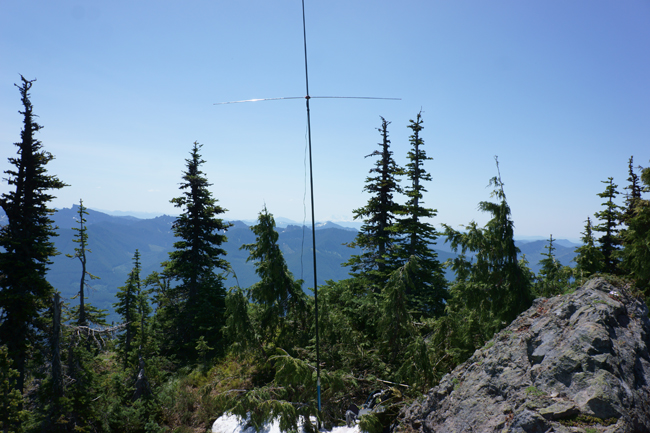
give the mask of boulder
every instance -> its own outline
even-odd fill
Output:
[[[591,280],[571,294],[535,300],[532,306],[464,363],[445,376],[436,387],[401,413],[397,432],[447,433],[460,432],[574,432],[582,431],[650,433],[650,323],[647,306],[621,288],[616,288],[601,277]]]

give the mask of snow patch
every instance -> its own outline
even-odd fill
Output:
[[[282,433],[279,426],[279,421],[275,420],[271,423],[264,426],[262,430],[256,431],[254,427],[246,427],[246,422],[231,414],[224,414],[215,421],[212,427],[212,433]],[[352,427],[334,427],[331,431],[331,433],[361,433],[358,425]],[[300,433],[304,433],[304,429],[300,428]],[[321,429],[321,433],[328,431]]]

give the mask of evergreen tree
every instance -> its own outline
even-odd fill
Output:
[[[601,250],[595,244],[595,240],[593,234],[593,228],[589,217],[587,218],[585,227],[585,231],[580,233],[584,236],[581,237],[582,245],[574,250],[578,255],[573,259],[576,263],[575,275],[582,278],[586,278],[594,274],[602,271],[604,259]]]
[[[259,334],[252,324],[251,318],[249,301],[245,292],[238,287],[231,290],[227,295],[225,301],[226,307],[224,333],[231,343],[231,348],[238,352],[242,353],[246,352],[249,348],[260,349],[264,354],[264,348],[259,338]]]
[[[424,162],[433,158],[427,156],[423,147],[424,141],[420,136],[423,126],[422,113],[418,113],[415,120],[411,120],[408,127],[413,131],[410,137],[411,148],[408,153],[408,162],[405,168],[404,173],[410,182],[404,189],[407,201],[400,213],[404,216],[399,219],[397,232],[403,237],[400,252],[402,263],[407,262],[412,255],[418,259],[417,275],[413,275],[413,284],[408,286],[406,295],[411,309],[419,313],[430,317],[440,315],[444,309],[447,282],[436,252],[432,247],[436,242],[438,234],[434,227],[426,220],[436,216],[437,211],[423,206],[423,193],[427,191],[423,185],[424,181],[431,181],[431,175],[423,168]]]
[[[561,294],[567,288],[571,274],[571,268],[565,267],[556,259],[554,254],[555,248],[553,245],[553,238],[551,234],[548,243],[545,247],[548,251],[542,254],[545,258],[538,262],[542,266],[537,277],[535,284],[535,291],[538,296],[549,297]]]
[[[121,315],[124,326],[123,331],[118,337],[118,352],[123,364],[125,368],[130,367],[135,365],[134,357],[132,353],[133,347],[137,337],[143,330],[140,329],[141,321],[139,314],[142,292],[140,277],[141,268],[140,259],[140,253],[136,249],[133,260],[134,265],[127,279],[125,286],[119,287],[116,295],[118,302],[113,304],[116,313]]]
[[[628,272],[635,281],[637,286],[643,290],[647,301],[650,297],[650,201],[639,196],[634,202],[633,206],[626,220],[626,227],[620,233],[622,241],[623,247],[621,254],[622,259],[621,268]],[[650,168],[643,168],[641,175],[641,180],[644,184],[643,191],[650,191]]]
[[[279,235],[275,229],[275,220],[265,207],[258,217],[258,223],[250,228],[256,235],[256,243],[244,245],[240,248],[249,251],[248,261],[255,261],[256,272],[261,280],[250,287],[250,297],[259,309],[259,328],[264,341],[280,344],[298,343],[301,335],[306,331],[305,314],[307,307],[306,297],[301,287],[303,280],[294,280],[293,276],[289,270],[278,244]],[[287,351],[293,347],[285,347]]]
[[[592,229],[603,234],[598,239],[603,257],[603,271],[607,273],[614,274],[618,273],[618,268],[619,260],[617,257],[618,248],[620,244],[619,231],[618,227],[621,217],[620,206],[614,203],[614,199],[620,194],[616,189],[618,186],[613,183],[613,178],[609,177],[607,181],[601,181],[607,185],[605,191],[597,195],[608,200],[602,204],[605,208],[594,215],[601,222]]]
[[[78,317],[77,324],[81,326],[86,326],[87,322],[84,290],[87,285],[86,278],[87,277],[91,279],[99,279],[87,271],[87,259],[86,254],[92,252],[87,248],[88,244],[88,237],[86,227],[86,220],[84,215],[88,215],[88,213],[83,205],[83,201],[81,199],[78,210],[79,220],[79,228],[75,227],[72,228],[76,233],[73,240],[79,246],[74,248],[75,253],[74,255],[66,254],[67,257],[72,258],[78,258],[82,266],[80,289],[78,295],[80,300],[78,312]]]
[[[224,271],[230,268],[224,257],[226,252],[221,245],[227,240],[225,232],[231,225],[217,216],[227,211],[218,205],[208,188],[211,185],[200,168],[204,161],[199,153],[201,145],[194,141],[190,159],[186,160],[187,166],[180,189],[184,191],[182,196],[172,199],[172,204],[184,210],[172,226],[175,237],[181,239],[174,243],[174,251],[170,252],[165,272],[179,283],[172,288],[173,293],[172,297],[180,301],[180,309],[177,315],[170,311],[171,326],[168,350],[180,356],[195,359],[197,342],[202,335],[207,345],[221,351],[221,330],[224,321],[225,297],[224,278],[222,274],[214,274],[219,270]]]
[[[500,173],[489,182],[494,188],[492,195],[498,202],[479,202],[479,209],[493,215],[484,228],[479,228],[474,221],[469,223],[465,232],[459,232],[446,225],[445,234],[455,252],[460,249],[461,254],[453,260],[451,268],[456,272],[456,278],[450,290],[449,309],[463,312],[455,317],[461,317],[468,332],[477,333],[461,337],[473,342],[467,349],[472,350],[484,343],[496,332],[516,318],[516,316],[531,305],[533,297],[529,270],[516,258],[519,252],[514,240],[514,226],[504,190]],[[469,250],[475,254],[471,261],[465,255]]]
[[[22,84],[18,86],[24,110],[19,112],[23,115],[24,126],[21,135],[21,141],[16,144],[19,156],[8,160],[15,168],[3,172],[8,175],[7,181],[12,191],[1,194],[0,203],[7,216],[7,224],[0,228],[0,312],[0,345],[6,345],[14,367],[19,373],[18,377],[12,379],[16,388],[22,393],[25,382],[27,354],[33,344],[43,337],[44,324],[39,318],[42,311],[47,308],[53,294],[53,288],[46,280],[45,276],[51,257],[58,254],[50,237],[56,236],[50,216],[54,211],[47,206],[54,197],[50,192],[66,186],[55,176],[47,174],[46,165],[54,158],[33,135],[42,128],[35,120],[29,92],[35,80],[27,80],[21,76]]]
[[[364,252],[360,255],[353,255],[345,265],[351,267],[352,272],[365,278],[373,290],[378,292],[387,280],[390,272],[399,266],[396,247],[398,236],[396,222],[397,216],[401,211],[401,206],[394,200],[394,194],[401,193],[398,177],[402,172],[393,159],[393,153],[390,149],[390,141],[388,137],[388,122],[382,117],[382,125],[378,129],[382,136],[381,151],[376,151],[366,157],[379,156],[374,168],[370,170],[371,176],[367,177],[364,191],[369,192],[371,196],[366,206],[353,210],[354,219],[363,219],[364,223],[355,239],[349,246],[354,247],[360,247]]]
[[[629,175],[628,179],[629,183],[625,188],[627,190],[624,209],[621,215],[621,221],[627,225],[629,220],[634,216],[634,212],[638,202],[641,198],[642,187],[639,183],[639,176],[635,173],[633,165],[633,156],[631,156],[628,162],[628,169]]]

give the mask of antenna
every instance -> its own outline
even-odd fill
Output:
[[[306,97],[297,96],[253,99],[215,103],[212,105],[220,105],[251,102],[257,102],[275,100],[306,99],[307,125],[309,162],[311,206],[313,259],[315,318],[316,350],[317,388],[318,413],[321,413],[321,398],[320,365],[319,322],[317,274],[317,267],[316,248],[314,198],[312,154],[311,126],[310,121],[310,99],[356,99],[379,100],[401,100],[401,98],[369,97],[363,96],[309,96],[309,89],[307,47],[305,9],[305,1],[302,0],[303,37],[304,47],[305,73]]]
[[[310,96],[308,95],[303,97],[298,96],[292,97],[261,98],[235,101],[221,102],[215,103],[212,105],[219,105],[239,103],[252,102],[256,102],[274,100],[303,99],[364,99],[387,100],[401,100],[401,98],[372,97],[356,96]]]

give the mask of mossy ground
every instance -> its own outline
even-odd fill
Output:
[[[618,420],[615,418],[603,419],[596,417],[588,415],[582,414],[578,415],[557,421],[561,424],[568,427],[582,427],[605,426],[615,425]]]

